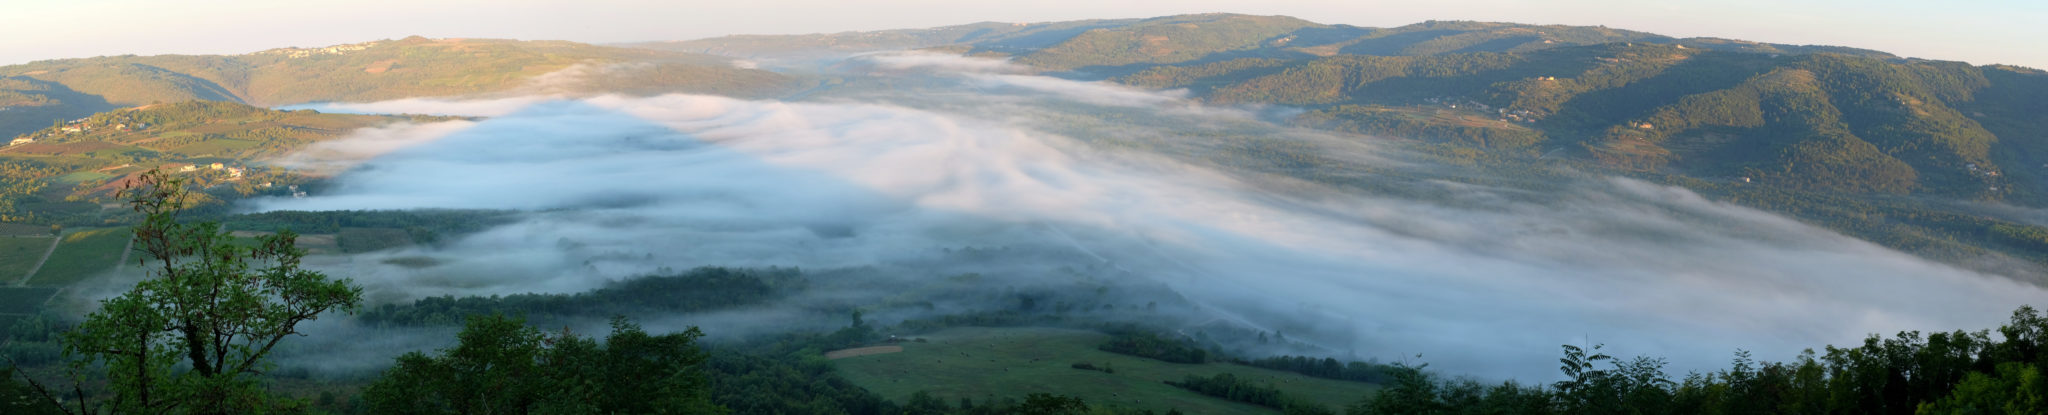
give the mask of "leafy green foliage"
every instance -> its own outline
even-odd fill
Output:
[[[1711,373],[1695,373],[1676,381],[1662,371],[1663,360],[1646,358],[1624,360],[1574,346],[1564,346],[1561,370],[1566,379],[1544,388],[1506,383],[1489,389],[1471,381],[1444,382],[1417,368],[1397,367],[1388,388],[1350,408],[1352,414],[1429,413],[1627,414],[1804,413],[1847,414],[1980,413],[2038,413],[2048,392],[2039,363],[2048,355],[2048,319],[2030,307],[2021,307],[1999,331],[2003,341],[1993,340],[1988,331],[1935,333],[1903,332],[1889,339],[1873,335],[1857,347],[1828,347],[1818,356],[1811,350],[1790,362],[1758,362],[1739,351],[1729,368]]]
[[[1167,338],[1152,332],[1133,330],[1124,330],[1113,334],[1113,338],[1098,347],[1105,351],[1155,359],[1163,361],[1177,363],[1198,364],[1206,362],[1208,358],[1208,352],[1197,347],[1186,341]]]
[[[60,174],[59,170],[38,163],[27,161],[0,160],[0,221],[15,222],[33,220],[33,213],[21,211],[18,207],[18,199],[35,195],[47,185],[42,179]]]
[[[471,316],[498,314],[519,315],[531,318],[626,315],[701,311],[755,304],[775,298],[802,284],[800,272],[795,269],[773,268],[758,270],[706,267],[678,274],[639,277],[612,283],[602,288],[577,294],[520,294],[498,297],[427,297],[406,306],[387,304],[362,314],[359,318],[367,324],[387,326],[453,325]]]
[[[0,347],[0,363],[25,365],[31,367],[61,362],[63,346],[60,342],[62,334],[71,328],[60,317],[48,312],[41,312],[21,317],[6,326],[6,347]]]
[[[1041,393],[1032,393],[1027,396],[1022,405],[1018,407],[1015,413],[1023,414],[1046,415],[1076,415],[1088,413],[1089,406],[1081,399],[1072,397]]]
[[[2018,362],[2006,362],[1998,364],[1994,374],[1971,372],[1947,396],[1935,401],[1920,404],[1915,412],[1919,414],[1971,414],[2000,413],[2015,414],[2048,412],[2048,380],[2044,380],[2044,373],[2034,364]]]
[[[1362,362],[1341,362],[1333,358],[1317,358],[1302,356],[1278,356],[1248,360],[1240,363],[1248,366],[1292,372],[1320,378],[1373,383],[1379,383],[1387,379],[1387,371],[1394,367],[1385,365]]]
[[[266,369],[264,357],[282,340],[297,333],[297,325],[329,311],[350,311],[361,302],[361,289],[346,280],[331,280],[323,274],[298,268],[304,252],[294,247],[291,232],[266,237],[254,248],[238,245],[214,223],[183,224],[176,213],[190,201],[183,181],[160,172],[145,173],[131,191],[133,207],[146,218],[133,228],[139,250],[148,253],[157,267],[131,291],[105,301],[78,326],[63,335],[66,354],[74,357],[73,370],[104,367],[114,411],[132,413],[222,413],[260,411],[292,405],[266,393],[257,374]]]
[[[1532,415],[1557,413],[1551,392],[1540,387],[1526,386],[1510,381],[1489,387],[1469,379],[1445,381],[1424,370],[1424,366],[1409,366],[1397,365],[1388,372],[1391,379],[1379,393],[1347,407],[1346,413],[1352,415],[1385,414],[1527,414]]]
[[[288,229],[315,234],[338,234],[349,228],[374,228],[403,230],[403,237],[413,243],[432,244],[457,236],[476,232],[510,222],[508,211],[447,209],[419,209],[399,211],[275,211],[219,216],[225,227],[240,230],[273,231]]]
[[[604,344],[569,333],[546,335],[516,319],[497,315],[471,317],[459,336],[459,344],[433,357],[416,351],[400,357],[396,366],[363,391],[370,412],[384,414],[498,413],[596,413],[705,414],[726,413],[726,409],[712,402],[704,365],[707,357],[695,344],[702,333],[694,328],[682,332],[655,336],[622,319],[615,319]]]
[[[711,382],[714,402],[741,414],[884,414],[891,405],[881,397],[852,383],[839,375],[832,366],[818,360],[809,360],[793,356],[768,356],[724,350],[714,350],[707,364],[708,370],[712,373]]]
[[[1270,385],[1261,386],[1226,373],[1211,377],[1189,376],[1178,382],[1169,380],[1164,383],[1177,387],[1190,390],[1205,395],[1277,409],[1285,409],[1305,405],[1314,405],[1306,403],[1298,403],[1288,398],[1280,389]],[[1290,412],[1303,411],[1303,409],[1290,409]]]

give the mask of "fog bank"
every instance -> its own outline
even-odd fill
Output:
[[[707,96],[516,98],[481,101],[418,100],[315,106],[319,109],[492,116],[481,121],[375,128],[292,155],[279,163],[346,168],[327,191],[308,198],[256,200],[254,210],[465,208],[522,210],[521,220],[433,248],[332,258],[322,267],[364,283],[379,302],[433,295],[580,291],[663,267],[784,266],[825,269],[927,261],[949,249],[1010,247],[1065,254],[994,264],[960,264],[1013,278],[1059,278],[1054,266],[1093,264],[1170,287],[1197,305],[1189,321],[1218,320],[1230,326],[1278,332],[1362,358],[1416,356],[1448,372],[1548,381],[1559,344],[1604,343],[1618,354],[1671,357],[1677,371],[1720,367],[1738,347],[1777,361],[1808,347],[1855,342],[1868,333],[1994,327],[2015,307],[2048,299],[2039,287],[1941,265],[1760,211],[1705,199],[1684,189],[1582,174],[1475,181],[1472,169],[1437,164],[1368,138],[1303,131],[1265,123],[1285,108],[1205,108],[1179,94],[1029,75],[998,61],[916,54],[856,57],[861,78],[803,101],[756,101]],[[1310,155],[1349,166],[1287,170],[1233,166]],[[937,273],[900,272],[857,282],[882,293]],[[413,255],[438,257],[442,264],[422,269],[383,265],[378,258]],[[1276,156],[1246,148],[1290,147]],[[1400,191],[1373,191],[1376,182]]]

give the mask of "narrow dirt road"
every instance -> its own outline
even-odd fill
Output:
[[[40,269],[53,253],[63,238],[62,234],[51,238],[52,242],[45,252],[29,270],[17,281],[12,284],[14,286],[26,286],[26,284]]]

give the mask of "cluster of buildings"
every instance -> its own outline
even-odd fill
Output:
[[[265,54],[284,55],[288,58],[296,59],[319,55],[336,55],[368,49],[378,44],[380,42],[364,42],[366,43],[346,44],[316,48],[285,48],[273,49],[257,52],[257,54]]]
[[[1497,121],[1521,123],[1533,123],[1539,120],[1542,115],[1532,111],[1523,109],[1495,108],[1487,104],[1451,97],[1435,97],[1424,99],[1427,103],[1453,109],[1467,109],[1482,112],[1491,111],[1495,112]],[[1538,77],[1543,78],[1555,79],[1551,77]]]
[[[18,137],[9,141],[9,146],[33,143],[38,139],[59,134],[73,134],[89,132],[94,130],[94,125],[88,122],[89,118],[73,120],[59,126],[55,132],[43,134],[31,134]],[[147,129],[150,125],[146,123],[129,124],[125,123],[117,123],[107,126],[114,130],[126,132]]]
[[[2001,176],[1999,172],[1995,170],[1981,168],[1977,165],[1973,163],[1968,163],[1966,167],[1968,171],[1974,174],[1980,174],[1987,177],[1996,177]],[[2044,165],[2044,167],[2048,167],[2048,165]]]
[[[182,164],[178,164],[168,165],[165,167],[176,166],[178,172],[195,172],[203,168],[210,170],[221,171],[225,171],[229,176],[231,180],[241,178],[245,173],[245,169],[241,167],[230,167],[222,163],[215,162],[206,165]]]
[[[1453,109],[1463,108],[1480,110],[1482,111],[1492,109],[1489,105],[1472,101],[1467,101],[1451,97],[1435,97],[1433,98],[1426,98],[1425,101],[1430,103],[1444,106]]]
[[[1511,110],[1507,108],[1499,108],[1497,111],[1499,115],[1499,120],[1504,121],[1524,123],[1532,123],[1538,120],[1539,116],[1532,111],[1519,109]]]

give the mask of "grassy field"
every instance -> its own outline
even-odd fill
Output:
[[[30,269],[49,247],[54,238],[40,237],[20,237],[0,236],[0,285],[11,284],[25,276]]]
[[[0,314],[31,314],[36,312],[46,300],[58,290],[53,288],[5,287],[0,289]]]
[[[108,174],[95,171],[79,171],[59,176],[53,179],[58,183],[65,185],[75,185],[79,183],[94,180],[105,180],[114,178],[115,176]]]
[[[336,236],[336,242],[340,250],[345,253],[357,253],[409,246],[414,244],[408,233],[403,229],[389,228],[342,228]]]
[[[166,152],[180,155],[197,157],[202,156],[227,156],[234,155],[254,147],[259,143],[254,141],[227,139],[215,139],[182,146],[166,150]]]
[[[57,249],[45,264],[29,282],[30,286],[65,286],[115,267],[131,235],[126,227],[71,231],[67,231]]]
[[[1376,385],[1314,378],[1292,373],[1228,364],[1177,364],[1101,351],[1095,348],[1109,336],[1091,331],[1042,328],[959,328],[923,336],[929,343],[903,342],[904,352],[858,356],[833,360],[841,372],[853,382],[899,402],[921,389],[951,403],[963,397],[979,400],[989,396],[1021,398],[1027,392],[1045,392],[1081,397],[1092,405],[1112,405],[1158,411],[1177,409],[1186,413],[1271,413],[1275,410],[1204,396],[1162,383],[1191,375],[1208,376],[1223,373],[1277,386],[1293,397],[1321,403],[1337,411],[1377,390]],[[1114,368],[1115,374],[1071,368],[1072,364],[1082,362]]]
[[[23,224],[19,223],[0,223],[0,236],[46,236],[50,234],[50,227],[47,225]]]

